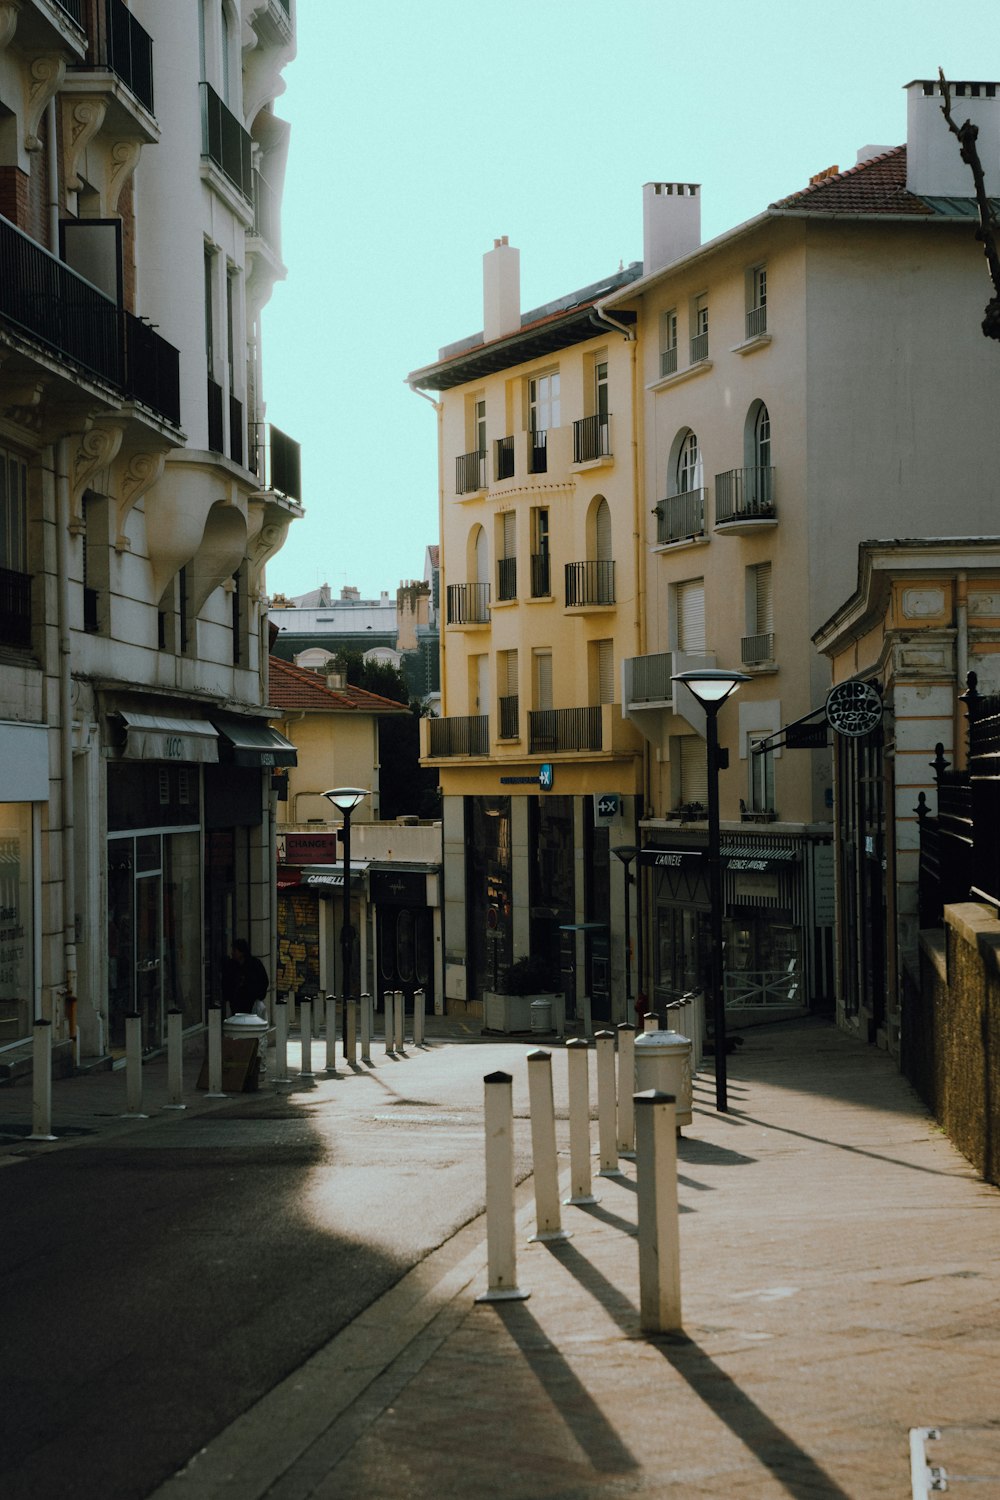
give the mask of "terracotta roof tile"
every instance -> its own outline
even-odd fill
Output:
[[[818,215],[855,214],[896,214],[928,216],[934,211],[921,199],[906,190],[906,145],[886,151],[843,172],[830,176],[770,205],[770,211],[794,210],[814,212]]]
[[[271,654],[269,659],[270,681],[269,696],[272,706],[284,710],[314,710],[330,712],[354,711],[380,714],[409,712],[408,706],[358,687],[349,685],[342,689],[330,689],[316,672],[297,667]]]

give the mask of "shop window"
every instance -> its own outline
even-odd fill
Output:
[[[31,805],[27,803],[0,803],[0,1048],[31,1035],[33,1015],[33,931]]]

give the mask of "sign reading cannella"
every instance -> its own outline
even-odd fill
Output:
[[[858,739],[868,734],[881,723],[883,711],[882,699],[874,684],[862,681],[851,681],[838,684],[828,694],[826,702],[826,713],[828,722],[837,734]]]

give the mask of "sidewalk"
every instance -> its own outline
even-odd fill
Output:
[[[696,1114],[680,1145],[681,1253],[686,1340],[639,1337],[634,1167],[622,1179],[597,1179],[598,1206],[563,1210],[572,1240],[550,1247],[525,1243],[534,1223],[530,1181],[521,1184],[518,1280],[532,1295],[525,1303],[477,1305],[473,1297],[485,1288],[485,1220],[477,1220],[413,1270],[329,1345],[214,1441],[156,1494],[156,1500],[357,1500],[503,1497],[507,1500],[679,1495],[731,1500],[904,1497],[928,1492],[911,1486],[910,1429],[937,1426],[942,1438],[927,1444],[930,1460],[949,1469],[955,1485],[975,1477],[978,1496],[1000,1496],[1000,1264],[1000,1194],[983,1184],[937,1130],[889,1059],[822,1024],[806,1022],[756,1029],[730,1061],[730,1114],[717,1116],[710,1073],[696,1080]],[[512,1052],[519,1151],[528,1141],[523,1053]]]

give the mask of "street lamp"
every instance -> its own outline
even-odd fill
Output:
[[[722,956],[723,944],[723,917],[719,812],[719,772],[724,763],[719,751],[717,717],[721,705],[742,683],[750,680],[749,674],[721,669],[687,670],[674,675],[671,680],[685,685],[706,713],[708,785],[708,874],[710,917],[710,979],[714,1025],[714,1044],[717,1111],[727,1112],[726,1033],[724,981]]]
[[[616,846],[611,850],[623,864],[625,880],[624,893],[625,941],[626,1016],[626,1021],[632,1023],[631,942],[630,919],[630,885],[631,881],[630,864],[639,852],[638,847],[633,845]],[[641,898],[637,913],[641,925]]]
[[[343,910],[341,935],[343,1003],[343,1015],[346,1023],[347,1009],[351,988],[351,966],[354,932],[350,922],[350,825],[352,813],[370,793],[367,789],[344,787],[329,790],[323,793],[323,797],[339,810],[343,817]]]

